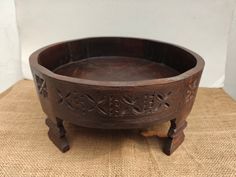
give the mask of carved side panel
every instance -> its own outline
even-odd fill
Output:
[[[58,100],[57,99],[57,104],[64,106],[68,110],[79,112],[85,115],[90,113],[94,113],[99,114],[105,117],[113,118],[117,117],[134,116],[143,116],[168,111],[172,106],[170,102],[172,96],[172,92],[165,92],[165,93],[158,91],[154,91],[146,93],[128,94],[124,95],[120,94],[105,94],[107,95],[102,94],[82,93],[78,91],[74,91],[64,92],[57,88],[56,92]]]
[[[190,103],[195,98],[197,91],[200,80],[200,76],[196,75],[197,76],[194,76],[190,79],[187,81],[186,88],[187,88],[186,91],[185,101],[186,103]]]
[[[35,79],[37,88],[38,89],[38,93],[44,97],[47,97],[48,95],[47,87],[46,84],[45,80],[37,75],[35,75]]]

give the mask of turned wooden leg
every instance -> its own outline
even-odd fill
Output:
[[[54,123],[51,119],[47,118],[46,121],[46,125],[49,127],[48,136],[51,141],[63,152],[65,152],[69,150],[69,148],[70,148],[67,140],[65,134],[66,133],[63,125],[63,121],[60,119],[56,118],[56,123]]]
[[[171,119],[171,125],[169,130],[168,135],[167,141],[164,148],[164,153],[168,154],[166,155],[171,155],[181,144],[184,140],[185,135],[184,134],[183,130],[186,128],[187,124],[188,123],[184,120],[173,119],[172,121]]]

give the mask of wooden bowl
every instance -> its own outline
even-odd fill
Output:
[[[204,61],[199,55],[187,49],[178,46],[157,41],[133,38],[113,37],[99,37],[97,38],[89,38],[64,42],[51,45],[38,50],[30,56],[30,64],[38,94],[43,110],[47,115],[46,123],[49,127],[49,137],[60,150],[64,152],[69,149],[69,145],[66,139],[63,123],[64,120],[80,126],[93,128],[112,129],[137,129],[146,128],[165,121],[171,121],[171,126],[169,130],[167,141],[164,150],[165,154],[170,154],[181,144],[184,139],[183,129],[187,126],[186,119],[192,108],[204,66]]]

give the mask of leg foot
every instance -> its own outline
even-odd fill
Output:
[[[56,121],[58,123],[55,123],[51,120],[48,118],[47,117],[46,122],[47,126],[49,127],[48,136],[51,141],[63,152],[64,152],[68,151],[70,147],[69,146],[68,142],[65,135],[65,130],[63,125],[63,121],[57,118]]]
[[[169,130],[168,135],[167,141],[164,148],[164,153],[168,155],[171,155],[181,144],[184,140],[185,135],[184,134],[183,130],[186,128],[187,124],[188,123],[184,120],[183,120],[179,122],[178,121],[177,119],[173,119],[172,121],[171,119],[171,126]]]

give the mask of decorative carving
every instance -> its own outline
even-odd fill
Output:
[[[94,99],[94,98],[87,94],[83,94],[85,95],[82,95],[79,97],[83,98],[83,102],[81,99],[81,103],[83,104],[83,112],[85,112],[83,113],[96,111],[101,114],[106,115],[108,114],[104,109],[102,105],[106,102],[107,98],[105,96],[98,100]]]
[[[45,80],[37,75],[35,75],[35,78],[39,94],[43,95],[43,97],[47,97],[48,95],[47,87],[46,84]]]
[[[57,90],[57,93],[59,97],[58,102],[60,104],[64,104],[69,108],[73,110],[74,110],[74,108],[71,104],[69,100],[70,100],[70,97],[71,93],[70,92],[65,95],[61,95],[63,94],[59,91],[61,90]]]
[[[188,83],[187,86],[187,90],[185,100],[186,103],[190,102],[195,96],[198,86],[199,80],[197,79],[191,78]]]
[[[92,95],[85,93],[81,93],[77,91],[74,91],[63,94],[60,90],[57,89],[56,92],[58,96],[58,104],[64,104],[68,108],[74,111],[79,111],[83,113],[81,114],[86,114],[91,112],[95,112],[107,117],[119,117],[128,116],[147,115],[167,110],[170,106],[169,101],[169,97],[171,94],[171,92],[163,93],[155,92],[145,94],[135,95],[105,95],[98,97],[93,97]]]

